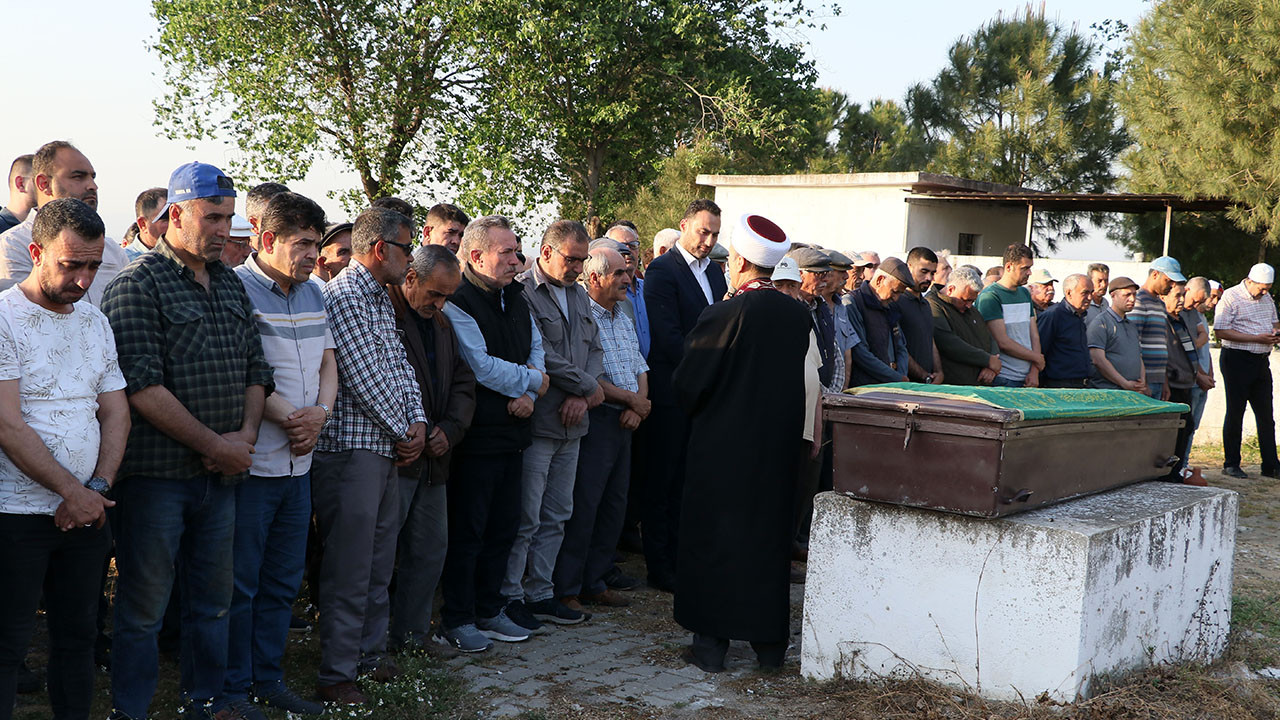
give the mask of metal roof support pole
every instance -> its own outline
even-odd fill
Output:
[[[1169,256],[1169,250],[1171,227],[1172,208],[1171,204],[1166,204],[1166,208],[1164,228],[1163,245],[1162,256]]]
[[[1033,223],[1033,217],[1034,207],[1033,203],[1027,203],[1027,214],[1024,241],[1024,245],[1031,246]]]

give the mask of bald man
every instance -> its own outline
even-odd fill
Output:
[[[1064,296],[1061,302],[1051,305],[1037,316],[1037,327],[1042,351],[1045,358],[1045,368],[1040,375],[1040,386],[1048,388],[1085,388],[1092,369],[1087,340],[1085,318],[1092,296],[1092,281],[1084,274],[1072,274],[1063,281]]]

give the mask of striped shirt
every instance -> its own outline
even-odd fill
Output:
[[[588,298],[592,315],[599,329],[600,341],[604,352],[603,359],[605,378],[616,387],[632,392],[638,391],[638,376],[649,369],[640,349],[634,325],[617,304],[612,311],[603,308],[592,299]]]
[[[288,294],[261,269],[255,253],[234,270],[242,282],[253,306],[253,318],[261,336],[264,354],[268,363],[274,368],[275,394],[296,408],[315,405],[318,400],[321,367],[325,350],[335,348],[333,336],[329,331],[321,289],[310,282],[295,283]],[[291,452],[287,433],[277,424],[264,419],[261,425],[250,472],[255,477],[301,476],[310,470],[311,454],[296,456]]]
[[[408,440],[407,432],[411,424],[428,422],[422,406],[420,389],[408,360],[395,319],[394,307],[385,289],[361,263],[354,261],[325,286],[323,292],[330,329],[335,340],[335,356],[339,377],[339,387],[333,415],[322,431],[316,449],[322,452],[338,452],[357,449],[367,450],[389,458],[395,458],[394,443]]]
[[[1237,332],[1249,334],[1267,334],[1274,330],[1277,319],[1277,309],[1274,299],[1267,293],[1256,299],[1250,295],[1243,282],[1226,290],[1219,304],[1215,310],[1214,330],[1233,330]],[[1270,344],[1224,340],[1221,341],[1224,348],[1246,351],[1257,354],[1269,354],[1272,348]]]
[[[1157,384],[1163,382],[1168,361],[1168,351],[1166,310],[1162,299],[1144,289],[1138,289],[1134,309],[1124,316],[1137,327],[1143,363],[1146,371],[1146,379],[1149,384]]]

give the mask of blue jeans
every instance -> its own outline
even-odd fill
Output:
[[[1191,430],[1188,436],[1187,441],[1182,453],[1182,457],[1189,458],[1194,440],[1194,436],[1198,428],[1207,403],[1207,391],[1203,390],[1197,386],[1192,388],[1191,393],[1191,411],[1192,421]]]
[[[111,684],[114,709],[133,718],[145,718],[157,683],[158,667],[157,636],[176,573],[181,595],[181,691],[194,702],[211,702],[222,690],[226,666],[228,619],[233,584],[232,561],[235,514],[235,487],[223,484],[216,474],[183,479],[132,476],[116,486],[120,523],[116,549],[118,577],[115,605]]]
[[[234,586],[230,610],[228,653],[224,693],[227,698],[247,698],[252,685],[263,689],[283,682],[282,660],[285,650],[293,602],[297,596],[304,569],[306,544],[311,512],[310,473],[292,477],[250,477],[235,488],[236,504],[234,547]]]
[[[1020,380],[1014,380],[1007,378],[998,376],[992,380],[992,387],[999,387],[1016,388],[1025,387],[1025,377]]]
[[[1155,383],[1148,381],[1149,395],[1152,399],[1160,400],[1163,391],[1164,383],[1163,381]]]
[[[554,597],[553,571],[563,538],[565,525],[573,513],[573,496],[581,438],[561,440],[535,436],[524,453],[521,484],[522,496],[520,523],[512,548],[501,593],[511,600],[524,599],[534,603]]]

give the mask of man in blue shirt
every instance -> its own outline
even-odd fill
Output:
[[[1040,386],[1048,388],[1085,388],[1092,369],[1087,340],[1085,318],[1092,296],[1092,286],[1089,278],[1081,274],[1072,274],[1063,281],[1064,297],[1061,302],[1051,305],[1037,316],[1037,328],[1046,366],[1040,376]]]

